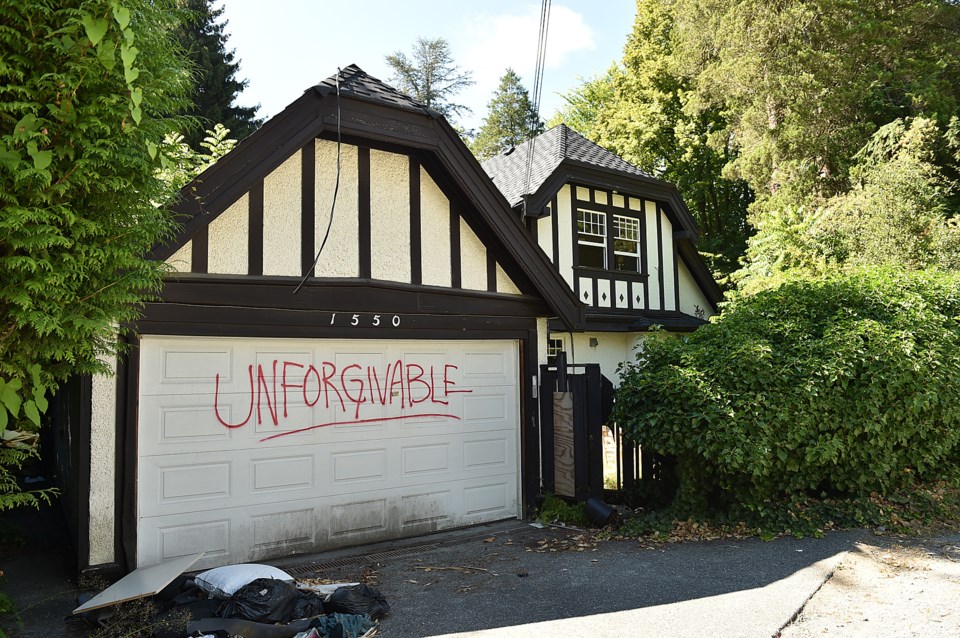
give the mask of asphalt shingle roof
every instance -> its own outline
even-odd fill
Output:
[[[589,140],[565,125],[561,124],[521,145],[483,162],[482,166],[511,205],[515,206],[522,202],[524,195],[535,193],[564,161],[570,161],[611,170],[633,176],[650,178],[649,174]],[[527,159],[533,148],[533,165],[528,189],[526,183]]]
[[[355,64],[351,64],[338,73],[322,81],[314,88],[324,94],[336,93],[338,77],[340,94],[366,101],[384,104],[410,111],[425,113],[432,116],[437,115],[433,110],[365,72]]]

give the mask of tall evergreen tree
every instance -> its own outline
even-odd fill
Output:
[[[738,258],[743,254],[749,232],[747,209],[753,198],[751,190],[743,180],[725,178],[724,167],[736,157],[736,151],[721,109],[692,101],[692,79],[675,71],[673,34],[674,22],[667,0],[638,1],[634,26],[624,50],[623,61],[603,75],[588,81],[564,96],[568,106],[551,122],[563,121],[594,141],[647,171],[677,185],[702,231],[701,249],[714,271],[721,279],[737,268]]]
[[[211,129],[217,122],[229,129],[232,139],[242,140],[259,127],[263,120],[255,117],[259,106],[240,106],[236,104],[237,97],[248,84],[248,80],[237,78],[239,63],[233,50],[227,50],[226,21],[221,21],[224,8],[214,8],[214,0],[187,0],[186,4],[193,17],[177,30],[177,37],[194,68],[195,78],[195,88],[192,96],[193,106],[185,114],[199,119],[198,124],[184,134],[186,144],[200,152],[206,129]]]
[[[697,101],[722,107],[732,135],[738,142],[739,155],[728,169],[747,180],[758,195],[757,213],[783,206],[813,206],[848,189],[855,155],[879,128],[899,118],[932,117],[944,125],[960,104],[960,5],[954,0],[786,0],[774,3],[763,0],[701,2],[697,0],[676,0],[669,3],[676,70],[694,79]]]
[[[544,127],[530,100],[528,92],[521,82],[521,78],[509,67],[500,80],[499,86],[488,105],[488,113],[471,148],[475,156],[482,160],[487,159],[521,143],[543,131]]]
[[[391,80],[397,88],[419,102],[437,111],[448,118],[471,112],[468,107],[451,101],[463,89],[474,84],[471,72],[462,70],[454,63],[448,42],[442,38],[432,39],[418,38],[409,57],[400,50],[386,57],[386,61],[394,71]]]

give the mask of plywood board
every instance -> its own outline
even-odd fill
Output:
[[[574,409],[573,392],[554,392],[553,396],[554,450],[554,485],[556,493],[561,496],[575,497],[574,422]]]
[[[178,576],[190,568],[203,557],[203,552],[182,557],[164,563],[137,569],[125,576],[102,592],[74,610],[74,614],[80,613],[157,594]]]

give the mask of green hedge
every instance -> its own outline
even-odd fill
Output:
[[[614,417],[645,450],[676,456],[679,485],[677,501],[695,509],[723,503],[758,508],[766,501],[809,496],[861,495],[892,489],[909,482],[956,476],[960,437],[960,277],[935,273],[870,270],[813,281],[797,281],[730,303],[714,322],[683,338],[665,336],[645,341],[636,363],[624,365]]]

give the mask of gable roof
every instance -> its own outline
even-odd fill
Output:
[[[715,309],[723,294],[694,245],[699,238],[699,228],[674,184],[657,178],[586,138],[563,123],[532,139],[484,162],[482,166],[513,208],[521,207],[525,197],[528,201],[526,216],[542,216],[546,203],[564,184],[572,180],[578,180],[615,190],[630,190],[667,203],[666,211],[675,227],[674,234],[680,254],[694,278]],[[533,160],[529,184],[526,178],[527,162],[532,152]]]
[[[182,225],[172,238],[150,251],[151,258],[165,260],[299,149],[318,137],[337,138],[349,143],[388,149],[417,156],[447,195],[480,226],[475,229],[485,244],[496,246],[506,258],[505,266],[513,267],[565,325],[577,331],[585,324],[585,309],[531,237],[454,129],[439,113],[413,100],[352,64],[307,90],[299,98],[180,190],[180,201],[172,208]]]
[[[572,180],[578,180],[615,190],[630,190],[643,193],[652,199],[658,199],[666,203],[671,220],[695,240],[699,239],[699,228],[674,184],[655,177],[584,137],[561,123],[540,135],[483,163],[484,169],[513,207],[519,208],[526,196],[528,202],[526,216],[542,216],[545,204],[563,184]],[[526,186],[526,167],[531,148],[534,156],[530,184]]]
[[[321,81],[313,89],[323,96],[340,91],[341,96],[349,96],[356,99],[373,103],[389,105],[408,111],[425,114],[435,118],[441,117],[438,112],[416,101],[378,79],[367,74],[355,64],[351,64],[334,75]]]
[[[485,161],[482,166],[512,206],[521,205],[524,194],[535,193],[564,161],[578,162],[588,166],[605,168],[614,171],[643,178],[654,179],[651,175],[588,139],[564,124],[560,124],[518,146]],[[529,186],[526,185],[526,168],[531,149],[534,154],[534,159]]]

